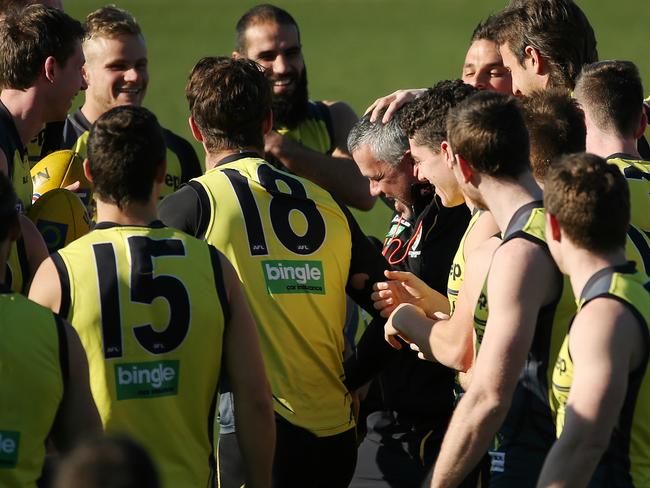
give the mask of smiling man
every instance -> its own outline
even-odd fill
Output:
[[[309,179],[326,189],[345,204],[364,210],[372,208],[375,199],[368,193],[368,187],[351,158],[346,143],[349,130],[357,120],[357,116],[348,104],[338,101],[310,101],[308,95],[306,70],[298,25],[292,16],[284,10],[269,4],[254,6],[239,19],[236,29],[236,48],[231,56],[251,59],[262,66],[268,79],[273,82],[272,105],[274,123],[273,130],[265,136],[265,152],[269,160],[297,175]]]
[[[149,81],[147,48],[140,28],[135,19],[129,12],[113,6],[105,6],[89,14],[86,19],[86,35],[83,45],[86,62],[83,68],[84,78],[88,86],[83,106],[67,118],[64,128],[63,148],[71,148],[85,157],[89,129],[96,119],[111,108],[123,105],[141,106]],[[181,184],[201,174],[201,168],[195,152],[189,142],[168,130],[162,129],[167,149],[167,173],[162,191],[161,198],[179,188]]]
[[[77,92],[86,86],[81,74],[84,57],[81,47],[83,28],[78,22],[59,10],[39,5],[32,5],[24,9],[10,12],[0,25],[0,85],[0,170],[10,177],[18,197],[20,210],[31,207],[32,183],[26,145],[41,129],[45,123],[64,119]]]
[[[584,64],[596,61],[598,57],[594,32],[586,16],[579,6],[571,0],[512,0],[508,8],[498,14],[495,20],[499,50],[505,67],[510,70],[512,78],[512,93],[517,96],[527,96],[534,91],[549,88],[558,88],[573,89],[577,75]]]
[[[375,377],[365,402],[368,434],[359,448],[357,467],[350,488],[399,486],[404,488],[419,487],[436,458],[442,437],[453,408],[453,392],[454,372],[441,364],[421,361],[407,347],[397,351],[383,341],[383,329],[371,325],[361,338],[354,354],[345,364],[346,383],[352,391]],[[372,196],[383,196],[394,202],[395,212],[384,242],[383,254],[395,270],[410,271],[441,294],[446,293],[449,270],[456,250],[469,221],[469,210],[463,205],[445,208],[429,183],[420,184],[414,174],[414,161],[410,151],[408,137],[401,125],[404,110],[400,110],[386,123],[372,122],[368,113],[351,130],[347,143],[361,172],[370,182]],[[391,360],[391,366],[382,371]]]

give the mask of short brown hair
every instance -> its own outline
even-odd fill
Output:
[[[40,5],[30,5],[19,11],[11,11],[0,25],[0,88],[24,90],[32,86],[38,77],[48,56],[53,56],[59,65],[64,66],[73,54],[77,44],[83,37],[85,31],[79,22],[60,10]]]
[[[616,166],[607,164],[605,160],[592,154],[581,153],[565,156],[551,165],[545,178],[544,199],[546,210],[555,216],[561,228],[576,245],[593,252],[610,252],[624,247],[630,220],[630,201],[628,185],[624,177]]]
[[[640,74],[635,64],[629,61],[616,61],[612,60],[597,62],[584,66],[577,80],[574,95],[583,106],[588,110],[591,117],[599,129],[606,132],[613,132],[619,136],[627,138],[632,137],[638,127],[642,116],[644,92]]]
[[[155,176],[158,169],[165,162],[166,148],[161,128],[154,114],[142,107],[128,106],[121,106],[110,109],[100,116],[91,128],[88,139],[87,149],[90,171],[93,178],[93,191],[103,201],[114,204],[121,208],[130,203],[147,203],[151,197]]]
[[[129,12],[114,5],[106,5],[88,14],[85,20],[86,40],[89,40],[98,37],[113,39],[117,37],[128,35],[142,35],[140,27],[133,15]]]
[[[524,62],[526,45],[534,47],[550,66],[549,85],[553,87],[573,89],[576,77],[583,65],[598,60],[595,34],[584,12],[571,0],[528,0],[511,2],[510,6],[500,13],[495,20],[498,45],[507,44],[522,66]]]
[[[413,102],[405,106],[401,120],[401,124],[408,137],[413,139],[419,145],[425,145],[436,152],[440,152],[440,145],[447,137],[446,123],[449,110],[463,100],[478,90],[459,79],[457,80],[444,80],[430,88]]]
[[[477,25],[472,33],[470,40],[470,44],[476,41],[482,40],[486,40],[491,41],[496,43],[497,39],[497,35],[494,15],[491,15],[486,18],[480,21]]]
[[[192,117],[201,131],[208,153],[226,149],[237,149],[247,147],[264,148],[263,122],[271,110],[271,87],[260,66],[253,61],[244,58],[236,59],[224,57],[204,57],[192,69],[186,89],[186,95]]]
[[[572,153],[585,152],[586,132],[584,114],[578,104],[565,90],[560,89],[537,90],[523,100],[522,105],[530,142],[530,161],[534,177],[539,181],[543,181],[547,170],[553,160],[562,155]]]
[[[513,96],[491,91],[479,91],[461,102],[456,107],[451,109],[447,118],[448,139],[454,153],[461,155],[477,172],[500,178],[516,178],[524,172],[530,170],[529,159],[529,139],[519,102]]]

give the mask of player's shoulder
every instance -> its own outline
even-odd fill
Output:
[[[526,279],[526,277],[535,276],[536,284],[541,286],[545,283],[550,283],[555,280],[555,276],[558,272],[557,267],[546,247],[540,245],[534,241],[516,238],[501,243],[494,253],[490,274],[497,272],[504,277],[513,276],[519,276]]]
[[[323,105],[328,111],[330,116],[331,122],[335,129],[339,129],[339,126],[343,125],[349,129],[359,119],[353,108],[348,103],[341,101],[323,100],[319,102],[315,102]]]

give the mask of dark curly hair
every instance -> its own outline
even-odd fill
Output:
[[[431,87],[420,97],[404,108],[401,120],[402,127],[406,134],[419,145],[424,145],[437,152],[440,150],[440,145],[447,137],[446,123],[449,110],[478,90],[470,85],[465,84],[461,79],[455,80],[444,80]]]

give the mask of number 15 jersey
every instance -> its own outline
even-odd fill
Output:
[[[343,383],[342,357],[344,347],[345,295],[350,273],[365,271],[372,278],[380,278],[386,262],[376,250],[380,262],[367,266],[373,250],[366,237],[358,238],[358,226],[327,192],[312,182],[275,169],[253,153],[243,153],[226,158],[204,176],[198,178],[162,203],[160,211],[164,221],[205,239],[225,254],[237,269],[259,330],[262,348],[274,399],[275,412],[290,422],[319,436],[335,435],[353,427],[350,396]],[[186,197],[193,201],[194,209],[182,203]],[[194,223],[190,222],[195,215],[200,215]],[[364,248],[363,240],[371,250]]]
[[[160,469],[165,486],[207,486],[213,474],[211,429],[222,357],[222,340],[228,307],[217,250],[205,243],[155,221],[149,226],[134,226],[100,222],[93,231],[52,255],[62,286],[60,314],[68,318],[77,331],[88,356],[91,387],[105,430],[110,433],[127,433],[143,444],[152,455]]]

